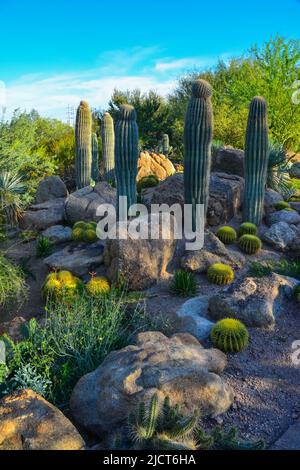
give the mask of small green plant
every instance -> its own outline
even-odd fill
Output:
[[[295,299],[299,304],[300,302],[300,284],[299,284],[295,287],[294,291],[294,295]]]
[[[258,253],[262,246],[262,243],[260,239],[256,236],[248,234],[242,236],[239,240],[238,245],[239,243],[239,248],[245,253],[249,255],[252,255]]]
[[[263,450],[265,447],[265,443],[263,439],[259,439],[252,441],[248,441],[240,439],[238,434],[238,430],[234,427],[224,432],[220,426],[215,426],[210,434],[205,434],[203,430],[200,428],[196,430],[195,437],[198,445],[200,449],[228,450]]]
[[[183,297],[187,297],[195,295],[197,289],[197,285],[195,277],[193,273],[182,270],[175,271],[174,277],[171,283],[170,287],[170,291],[175,295]]]
[[[145,176],[142,178],[140,180],[137,184],[137,192],[140,194],[144,188],[157,187],[160,182],[159,178],[156,175],[152,174],[154,175]]]
[[[240,237],[246,234],[255,235],[257,234],[257,227],[255,224],[248,222],[244,222],[239,226],[238,233],[238,237]]]
[[[227,353],[235,353],[239,352],[245,348],[248,344],[249,339],[249,335],[248,331],[246,327],[243,323],[238,320],[231,318],[226,318],[217,322],[215,326],[211,329],[211,339],[214,346],[223,351]]]
[[[7,258],[0,254],[0,307],[7,307],[13,304],[21,305],[27,296],[27,288],[24,277],[24,274],[21,269],[10,262]]]
[[[278,211],[285,209],[286,209],[290,208],[290,204],[287,202],[282,200],[275,204],[275,209]]]
[[[20,235],[21,240],[26,243],[36,239],[38,237],[38,233],[36,231],[30,230],[25,230],[21,232]]]
[[[21,364],[19,368],[16,371],[12,378],[12,383],[11,385],[13,390],[31,389],[40,395],[45,397],[47,394],[49,388],[51,387],[52,383],[49,379],[38,373],[35,367],[33,367],[29,364]]]
[[[26,191],[26,187],[23,183],[23,178],[17,174],[12,172],[2,171],[0,173],[0,215],[4,216],[7,224],[11,226],[15,225],[19,220],[21,216],[23,207],[21,197]]]
[[[236,232],[232,227],[228,226],[223,226],[218,230],[216,234],[219,239],[225,244],[231,244],[235,242],[237,238],[237,236]]]
[[[208,268],[207,274],[208,280],[212,283],[219,285],[228,285],[232,283],[234,279],[234,273],[233,269],[229,266],[221,263],[215,263]]]
[[[197,426],[198,418],[196,414],[191,417],[185,418],[180,412],[179,406],[171,406],[169,398],[167,396],[162,404],[159,403],[158,396],[154,394],[148,406],[143,402],[139,404],[137,412],[129,415],[129,436],[133,449],[154,450],[195,450],[197,447],[193,438],[193,434]]]
[[[272,272],[285,276],[291,277],[300,280],[300,261],[295,261],[291,262],[286,260],[279,261],[275,261],[269,260],[270,261],[258,262],[253,262],[250,267],[249,274],[254,277],[261,277],[268,276],[272,274]]]
[[[53,247],[53,243],[46,237],[45,237],[42,236],[37,239],[36,250],[36,256],[39,258],[43,258],[49,256],[52,252]]]

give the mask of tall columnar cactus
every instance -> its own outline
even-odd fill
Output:
[[[185,165],[184,174],[185,196],[185,203],[193,205],[193,221],[192,219],[193,230],[196,230],[196,204],[204,204],[204,213],[206,217],[209,194],[209,186],[211,162],[211,150],[213,130],[213,115],[211,99],[212,93],[212,89],[209,83],[204,80],[198,79],[194,83],[192,87],[192,95],[190,99],[186,115],[184,133],[184,161]]]
[[[92,119],[90,107],[87,102],[81,101],[77,111],[76,118],[75,135],[76,157],[75,155],[76,184],[78,189],[89,185],[91,181],[92,152]]]
[[[94,133],[92,135],[92,175],[91,173],[92,178],[94,181],[98,181],[99,179],[99,160],[98,141],[97,135],[98,134]]]
[[[168,157],[170,146],[169,142],[169,138],[168,134],[164,134],[162,140],[163,154],[167,157]]]
[[[263,97],[256,97],[251,101],[246,133],[245,152],[245,189],[243,209],[243,220],[254,224],[258,226],[262,221],[264,206],[264,195],[267,177],[268,161],[268,134],[267,111],[267,106]]]
[[[138,153],[138,128],[136,120],[136,112],[132,105],[121,105],[119,118],[116,124],[115,132],[116,134],[115,157],[115,165],[117,184],[117,200],[119,203],[119,196],[127,196],[127,206],[129,206],[136,203],[136,195],[137,191],[136,184]]]
[[[101,131],[102,145],[102,154],[104,163],[105,173],[105,179],[108,181],[114,180],[115,176],[115,141],[114,124],[113,119],[109,113],[104,113]]]

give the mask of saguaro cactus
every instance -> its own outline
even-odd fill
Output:
[[[268,161],[268,134],[267,111],[267,106],[263,97],[255,97],[252,101],[250,105],[248,121],[246,133],[245,150],[245,189],[243,209],[243,220],[249,222],[253,223],[258,226],[262,221],[264,206],[264,196],[267,177]]]
[[[163,154],[167,157],[168,157],[170,146],[169,142],[169,138],[168,134],[164,134],[162,138],[162,140]]]
[[[76,117],[75,136],[76,155],[75,157],[76,179],[76,184],[78,189],[89,185],[91,180],[92,151],[91,149],[92,143],[91,144],[92,136],[92,119],[90,107],[86,101],[81,101],[77,111]]]
[[[91,171],[92,178],[94,181],[98,181],[99,179],[99,159],[98,144],[98,140],[97,135],[98,134],[94,133],[92,135],[92,173]]]
[[[109,113],[104,113],[101,131],[102,145],[102,152],[104,164],[105,172],[105,177],[107,181],[114,180],[115,176],[115,141],[114,124],[113,119]]]
[[[211,149],[213,129],[213,115],[211,99],[212,93],[212,88],[209,83],[204,80],[199,79],[194,82],[192,89],[192,95],[190,99],[186,115],[184,133],[184,160],[185,164],[184,173],[185,197],[185,203],[193,205],[193,221],[192,219],[193,230],[196,230],[196,204],[204,204],[205,217],[206,216],[209,194],[209,186],[211,162]]]
[[[121,105],[119,118],[117,122],[115,131],[116,135],[115,160],[115,165],[117,184],[117,200],[119,203],[119,196],[127,196],[127,205],[129,206],[136,203],[136,180],[137,172],[138,150],[138,127],[136,121],[136,112],[132,105]]]

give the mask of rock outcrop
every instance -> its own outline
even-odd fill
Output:
[[[176,171],[173,164],[167,157],[162,154],[157,154],[152,152],[142,151],[140,155],[138,162],[138,168],[137,181],[146,176],[153,175],[153,174],[157,176],[159,180],[163,181],[164,180],[175,173]]]

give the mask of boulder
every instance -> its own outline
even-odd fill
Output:
[[[230,175],[223,173],[212,173],[210,183],[210,197],[208,207],[207,223],[210,225],[217,225],[228,222],[233,217],[238,214],[243,200],[244,182],[243,178],[234,175]],[[145,189],[142,193],[144,203],[149,207],[152,204],[166,204],[170,206],[174,204],[180,204],[183,208],[184,202],[184,174],[177,173],[164,181],[157,187]]]
[[[300,179],[300,161],[293,163],[293,164],[289,170],[289,174],[291,178],[293,178]]]
[[[46,178],[39,184],[36,195],[36,205],[51,200],[59,198],[66,198],[68,195],[68,191],[66,186],[60,177],[53,175]]]
[[[29,210],[26,211],[20,221],[20,228],[25,230],[30,229],[38,231],[44,230],[54,225],[61,225],[64,221],[64,210],[65,198],[58,198],[56,199],[52,199],[46,202],[40,204],[36,204],[29,207]]]
[[[67,242],[71,240],[72,238],[72,230],[70,227],[66,227],[61,225],[56,225],[51,227],[50,227],[44,231],[43,230],[42,236],[47,238],[54,244],[59,244]]]
[[[128,346],[118,351],[110,353],[101,365],[93,372],[86,375],[80,379],[73,391],[70,402],[70,409],[75,420],[89,432],[100,437],[116,432],[126,425],[129,413],[136,410],[137,405],[140,400],[148,401],[156,392],[160,401],[169,396],[171,405],[177,404],[182,405],[182,411],[189,414],[196,410],[201,411],[202,416],[218,415],[226,411],[230,406],[233,400],[232,390],[220,376],[227,364],[226,356],[220,351],[215,349],[204,349],[194,337],[188,334],[178,334],[168,338],[159,332],[146,332],[138,334],[136,344]]]
[[[277,250],[282,251],[287,251],[294,248],[299,243],[300,232],[295,225],[289,224],[285,222],[279,222],[274,224],[262,235],[262,239],[273,247]]]
[[[119,236],[115,239],[107,239],[104,252],[104,262],[107,269],[107,274],[111,281],[116,280],[120,275],[124,279],[129,290],[143,290],[148,288],[155,284],[159,279],[168,277],[168,267],[173,258],[176,247],[176,241],[174,238],[173,223],[171,223],[171,231],[160,224],[158,228],[160,236],[160,239],[134,239],[131,235],[127,233],[127,239],[123,239],[126,237],[127,228],[118,227]],[[148,216],[144,216],[141,220],[141,226],[148,226],[147,230],[150,235],[149,221]]]
[[[90,186],[83,188],[71,194],[65,201],[65,218],[69,224],[73,224],[78,221],[94,221],[98,222],[101,218],[101,217],[96,216],[97,208],[103,204],[110,204],[115,206],[116,202],[116,190],[106,182],[100,182],[96,184],[94,188]]]
[[[23,336],[22,327],[25,325],[26,321],[22,316],[17,316],[13,318],[13,319],[6,322],[0,323],[0,336],[4,334],[8,334],[13,341],[16,342],[20,341],[24,338]]]
[[[245,263],[245,257],[240,253],[227,249],[223,243],[210,231],[206,231],[204,238],[204,247],[200,250],[190,251],[184,254],[181,259],[181,267],[185,270],[200,273],[205,272],[211,264],[222,262],[221,263],[229,264],[233,269],[241,268]]]
[[[284,222],[284,223],[296,225],[300,223],[300,216],[297,211],[293,211],[282,210],[274,212],[267,217],[267,221],[269,226],[276,224],[280,222]]]
[[[263,278],[252,278],[250,277],[237,281],[217,294],[212,296],[209,301],[209,317],[216,321],[226,317],[236,318],[240,320],[246,325],[250,327],[267,327],[272,326],[275,322],[276,317],[282,308],[282,301],[284,297],[290,298],[297,281],[293,279],[280,276],[276,274],[272,274],[271,276]]]
[[[232,175],[236,175],[244,178],[244,151],[239,149],[229,148],[224,147],[217,150],[216,154],[213,156],[212,163],[212,172],[217,172],[226,173]]]
[[[300,214],[300,201],[298,202],[290,202],[290,206]]]
[[[102,241],[99,240],[98,242],[91,244],[70,245],[61,250],[54,253],[44,259],[44,263],[51,269],[60,270],[66,270],[71,272],[76,276],[83,276],[93,271],[102,264],[103,260],[104,245]]]
[[[49,403],[39,395],[29,389],[17,392],[12,395],[6,396],[0,401],[0,450],[83,450],[85,443],[73,425],[56,407]]]
[[[209,296],[202,295],[197,297],[187,300],[180,308],[176,313],[176,320],[175,331],[180,332],[189,333],[193,335],[199,340],[205,340],[209,336],[214,323],[207,319],[208,308],[209,300]]]
[[[281,194],[277,192],[272,189],[268,188],[265,192],[264,207],[265,215],[267,216],[275,211],[275,204],[283,200],[283,198]]]
[[[140,153],[140,156],[138,162],[138,168],[137,181],[140,181],[143,177],[155,174],[161,181],[164,180],[175,173],[176,171],[171,161],[167,157],[162,154],[158,154],[151,152],[144,151]]]

